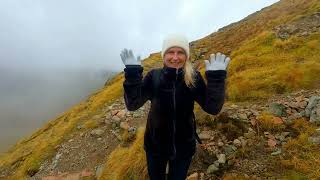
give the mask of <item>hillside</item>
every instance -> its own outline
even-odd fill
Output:
[[[210,54],[218,51],[228,54],[232,60],[228,69],[227,90],[227,101],[222,112],[217,116],[209,116],[196,106],[196,114],[202,137],[207,142],[199,148],[189,172],[196,176],[201,176],[205,179],[245,177],[257,178],[276,177],[292,177],[315,178],[320,176],[319,154],[314,153],[319,151],[319,145],[318,124],[313,122],[310,117],[302,113],[315,98],[319,97],[320,81],[320,4],[319,0],[282,0],[253,14],[240,21],[231,24],[203,38],[191,43],[191,56],[196,67],[204,74],[203,62]],[[30,137],[23,139],[0,157],[0,178],[13,179],[22,179],[27,176],[31,179],[38,179],[45,176],[86,176],[91,177],[100,176],[100,179],[146,179],[145,159],[143,155],[141,134],[144,130],[137,127],[144,125],[148,104],[137,112],[126,112],[123,102],[123,72],[119,74],[106,83],[104,88],[94,93],[86,100],[67,111],[57,118],[50,121],[46,126],[41,128]],[[154,53],[143,61],[144,74],[154,67],[161,67],[160,53]],[[288,114],[277,114],[272,109],[274,102]],[[316,110],[320,107],[316,100],[311,109]],[[320,114],[319,108],[316,114]]]

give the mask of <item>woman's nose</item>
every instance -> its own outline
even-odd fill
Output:
[[[178,55],[179,54],[175,53],[174,52],[173,59],[178,59]]]

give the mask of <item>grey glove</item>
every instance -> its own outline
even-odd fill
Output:
[[[206,71],[211,70],[226,70],[229,63],[230,62],[230,58],[225,56],[225,55],[219,52],[215,55],[216,54],[211,54],[210,57],[210,61],[206,60],[205,59]]]
[[[129,50],[126,49],[122,50],[120,55],[124,65],[141,65],[141,60],[139,55],[136,59],[134,56],[132,50]]]

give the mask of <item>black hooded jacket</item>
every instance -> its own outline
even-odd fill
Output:
[[[205,72],[207,79],[207,86],[200,73],[196,70],[196,79],[194,88],[188,88],[184,82],[183,68],[177,69],[164,66],[161,70],[159,87],[156,98],[154,94],[153,84],[153,78],[154,70],[149,71],[145,77],[142,76],[143,67],[136,65],[127,65],[124,70],[125,74],[125,80],[123,84],[124,90],[124,97],[126,106],[129,111],[134,111],[140,108],[148,100],[152,101],[148,116],[144,138],[144,148],[146,152],[170,158],[192,156],[195,152],[195,147],[196,143],[193,122],[193,118],[194,100],[198,103],[205,112],[214,115],[219,113],[224,103],[225,91],[225,86],[226,70],[210,70]]]

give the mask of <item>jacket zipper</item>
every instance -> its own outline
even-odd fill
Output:
[[[173,97],[174,111],[173,126],[173,144],[174,158],[176,155],[176,149],[175,142],[176,126],[176,96],[175,98],[176,92],[176,85],[178,74],[178,70],[176,70],[176,74],[174,83],[173,84]]]

